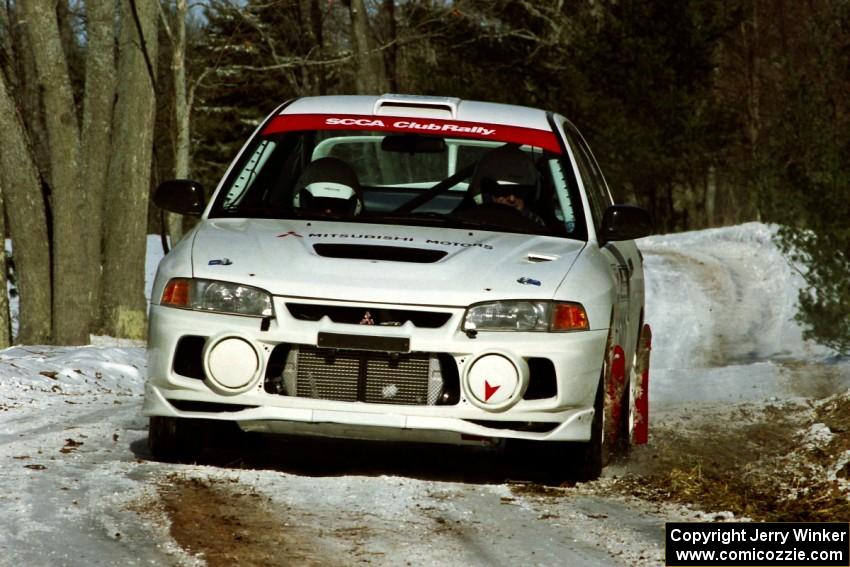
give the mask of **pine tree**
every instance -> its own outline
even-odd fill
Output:
[[[789,49],[781,55],[787,74],[786,82],[774,95],[785,104],[783,119],[775,122],[762,149],[761,161],[772,166],[772,192],[768,194],[771,220],[781,223],[777,241],[791,260],[798,265],[807,287],[800,291],[797,319],[804,325],[804,335],[845,354],[850,354],[850,227],[850,159],[850,103],[846,97],[850,84],[850,3],[825,1],[809,3],[807,18],[794,21],[795,27],[788,35]]]

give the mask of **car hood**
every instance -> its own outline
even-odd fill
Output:
[[[255,219],[216,219],[203,221],[194,234],[192,262],[194,276],[249,284],[266,290],[275,295],[363,302],[458,306],[495,299],[552,298],[585,243],[579,241],[543,236],[431,227],[332,222]]]

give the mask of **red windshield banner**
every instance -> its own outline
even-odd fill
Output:
[[[422,118],[321,114],[292,114],[275,116],[263,131],[264,135],[293,131],[312,130],[342,130],[379,131],[409,133],[414,132],[452,137],[468,138],[509,143],[514,143],[539,147],[557,154],[562,153],[556,135],[552,131],[496,124]]]

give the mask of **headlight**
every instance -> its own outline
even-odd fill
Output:
[[[268,317],[273,315],[271,296],[261,289],[234,283],[211,280],[184,278],[173,278],[167,283],[163,292],[161,300],[162,305],[187,309],[261,317]]]
[[[575,331],[590,329],[586,313],[581,304],[569,302],[529,301],[500,301],[473,305],[468,309],[464,319],[463,331]]]

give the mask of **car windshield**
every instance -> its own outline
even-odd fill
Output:
[[[498,131],[488,125],[460,126],[439,122],[440,134],[432,133],[434,121],[422,122],[422,130],[386,128],[380,120],[349,120],[343,125],[326,118],[320,128],[305,128],[305,121],[278,115],[247,147],[229,174],[211,209],[210,217],[321,219],[334,221],[437,226],[582,238],[585,233],[574,178],[552,133],[517,127],[498,139],[487,134]],[[421,124],[398,121],[394,124]]]

